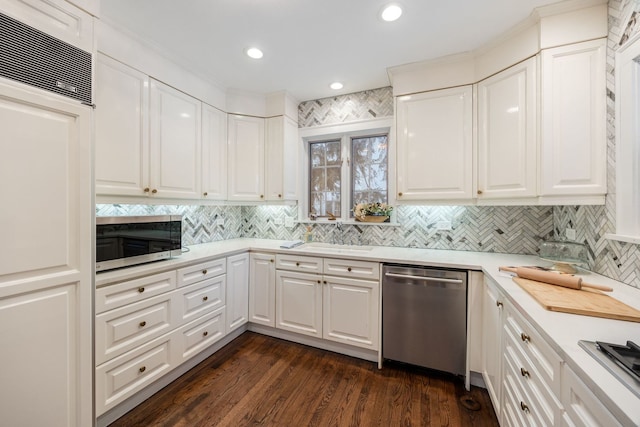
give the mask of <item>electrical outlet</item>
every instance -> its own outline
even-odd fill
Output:
[[[290,228],[294,227],[294,221],[293,217],[285,217],[284,224],[286,225],[284,226]]]
[[[216,221],[216,225],[219,226],[224,226],[224,222],[225,224],[224,218],[218,218]]]
[[[274,220],[274,224],[277,225],[283,225],[284,223],[284,222],[283,218],[275,218]]]
[[[572,240],[576,240],[576,231],[575,229],[567,228],[565,231],[565,235],[567,239]]]
[[[436,224],[436,230],[450,230],[452,229],[451,222],[449,221],[438,221]]]

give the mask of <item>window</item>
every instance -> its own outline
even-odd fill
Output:
[[[388,133],[384,133],[332,136],[309,141],[309,211],[320,217],[352,218],[353,214],[351,210],[354,204],[362,202],[371,203],[375,202],[388,203],[388,150],[389,138]]]

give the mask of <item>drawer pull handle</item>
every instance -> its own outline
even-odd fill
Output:
[[[496,301],[496,305],[498,308],[502,308],[503,307],[503,303],[500,301]]]
[[[204,330],[203,335],[205,338],[208,334],[208,332],[206,331],[205,332]]]
[[[139,323],[139,326],[142,327],[146,326],[146,321],[143,321]]]
[[[528,406],[529,405],[526,405],[522,400],[520,403],[521,410],[528,414],[529,412],[530,414],[530,410]]]
[[[202,299],[203,301],[207,301],[208,300],[208,296],[204,296]]]
[[[205,197],[208,196],[208,192],[204,192],[203,194]]]
[[[146,290],[145,289],[144,287],[140,287],[139,289],[138,287],[138,292],[141,293],[142,293]]]
[[[521,367],[520,371],[522,376],[525,377],[530,377],[530,373],[528,371]]]
[[[144,193],[148,193],[150,190],[150,188],[149,187],[145,187],[143,190]]]
[[[209,272],[208,271],[207,269],[203,269],[202,272],[203,275],[205,275]]]
[[[139,368],[139,372],[142,373],[146,371],[146,367],[144,366],[143,366]]]
[[[151,192],[152,194],[156,194],[158,192],[157,189],[152,189]]]
[[[349,266],[347,269],[348,272],[351,272],[352,270],[351,266],[350,268]]]
[[[522,341],[525,342],[530,342],[530,336],[522,332],[520,336]]]

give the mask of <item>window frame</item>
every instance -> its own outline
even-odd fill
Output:
[[[352,197],[351,179],[350,172],[351,167],[346,165],[346,159],[351,157],[351,138],[373,136],[384,134],[388,135],[387,170],[388,204],[396,206],[395,139],[395,129],[392,116],[378,119],[366,120],[349,123],[302,128],[299,134],[304,148],[300,151],[299,164],[304,166],[300,168],[299,177],[304,184],[300,187],[307,189],[300,196],[298,219],[303,222],[311,221],[309,217],[310,209],[310,156],[310,143],[341,139],[342,166],[341,171],[341,209],[338,221],[342,223],[355,222],[351,214],[350,198]],[[335,222],[326,217],[318,218],[314,222]],[[391,218],[391,223],[395,220],[394,212]]]

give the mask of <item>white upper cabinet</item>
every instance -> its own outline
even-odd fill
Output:
[[[265,184],[264,180],[265,154],[264,146],[265,136],[265,120],[261,118],[228,114],[228,200],[237,201],[260,201],[265,199]]]
[[[536,58],[532,58],[478,83],[477,88],[477,112],[478,188],[477,195],[478,199],[487,199],[533,197],[537,195],[537,183],[536,93],[537,89],[536,68]]]
[[[210,200],[225,200],[227,195],[227,114],[222,111],[203,103],[202,118],[202,198]]]
[[[278,116],[266,119],[265,164],[265,170],[266,200],[274,201],[285,200],[297,200],[298,196],[297,186],[298,182],[298,150],[299,146],[298,137],[298,127],[295,121],[286,116]]]
[[[95,159],[95,186],[97,194],[139,196],[144,194],[144,188],[149,186],[149,80],[148,76],[102,54],[98,54],[96,76],[96,111],[95,120],[96,136]]]
[[[606,58],[606,39],[599,39],[541,51],[541,94],[542,98],[541,119],[541,195],[546,196],[581,195],[604,195],[606,191],[606,84],[605,76]]]
[[[454,88],[398,97],[396,106],[397,122],[397,185],[399,201],[451,199],[471,199],[473,182],[472,129],[472,86],[462,86]]]
[[[151,192],[159,197],[200,199],[201,173],[201,102],[196,99],[166,85],[152,79],[150,97],[150,115],[151,119],[150,134],[150,168]]]

